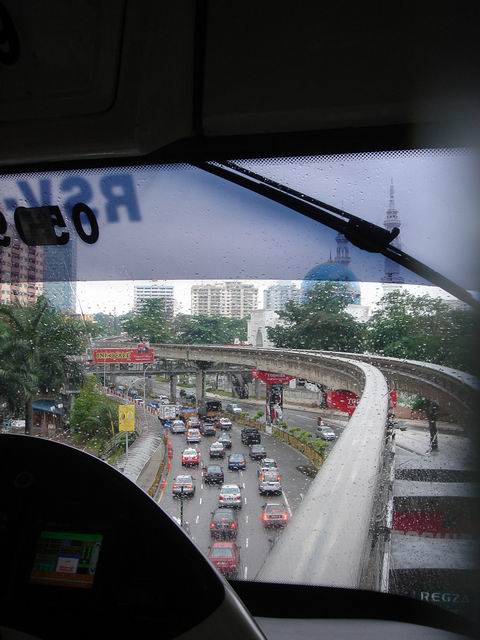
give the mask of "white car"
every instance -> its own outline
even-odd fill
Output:
[[[230,419],[223,417],[219,419],[218,423],[221,430],[231,430],[232,426],[232,423]]]
[[[174,434],[181,433],[185,433],[186,429],[185,425],[182,420],[174,420],[171,429],[171,433],[176,433]]]
[[[200,443],[201,441],[201,435],[199,429],[195,428],[189,428],[187,432],[186,439],[187,443],[191,444],[194,443]]]
[[[223,484],[219,496],[218,503],[219,507],[242,508],[242,498],[241,491],[239,486],[235,484]]]
[[[240,414],[242,413],[242,409],[236,404],[232,403],[228,403],[230,404],[227,404],[225,410],[230,413],[236,414]]]

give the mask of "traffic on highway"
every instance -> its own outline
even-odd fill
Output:
[[[308,491],[312,479],[308,472],[308,461],[302,454],[265,433],[257,432],[262,445],[242,443],[242,427],[233,420],[229,431],[222,431],[220,421],[214,423],[215,434],[203,435],[195,445],[188,445],[184,432],[171,433],[169,437],[173,450],[172,466],[166,486],[158,498],[159,504],[179,523],[183,523],[184,528],[200,548],[226,576],[253,580],[296,509]],[[213,454],[212,447],[226,434],[231,441],[231,448],[222,447],[223,455]],[[186,487],[182,497],[178,488],[183,481]],[[237,458],[244,461],[245,468],[237,463]],[[263,486],[263,496],[259,490]]]

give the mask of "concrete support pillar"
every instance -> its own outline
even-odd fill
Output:
[[[170,378],[170,398],[171,402],[175,403],[177,398],[177,375],[171,375]]]
[[[430,437],[430,448],[432,452],[438,450],[438,435],[437,424],[438,412],[439,408],[437,402],[427,401],[426,412],[427,417],[429,425]]]
[[[259,379],[255,379],[254,382],[254,391],[255,397],[256,399],[260,399],[261,393],[261,382]]]
[[[197,370],[195,381],[196,385],[196,397],[198,405],[204,398],[205,396],[205,372],[202,370]]]

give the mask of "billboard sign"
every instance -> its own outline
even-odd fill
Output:
[[[135,405],[119,405],[119,432],[133,432],[135,429]]]
[[[359,400],[358,396],[354,392],[347,390],[327,390],[326,394],[327,406],[329,408],[336,409],[348,413],[350,417],[354,412]],[[390,398],[390,407],[396,407],[397,403],[397,391],[394,389],[389,392]]]
[[[295,377],[290,375],[273,373],[256,369],[255,367],[252,371],[252,378],[261,380],[267,384],[274,384],[272,385],[281,384],[286,384]]]
[[[154,363],[154,350],[141,343],[135,348],[114,348],[110,347],[106,348],[99,348],[93,349],[93,360],[95,364],[126,363]]]

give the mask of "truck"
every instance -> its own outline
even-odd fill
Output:
[[[158,406],[158,419],[163,422],[167,420],[174,420],[176,417],[176,404],[166,404]]]
[[[215,400],[204,400],[199,407],[198,413],[201,418],[217,418],[221,416],[222,409],[222,405],[221,401]]]
[[[190,407],[182,406],[179,412],[179,417],[186,423],[189,418],[194,417],[198,417],[198,413],[196,408],[192,407]]]

